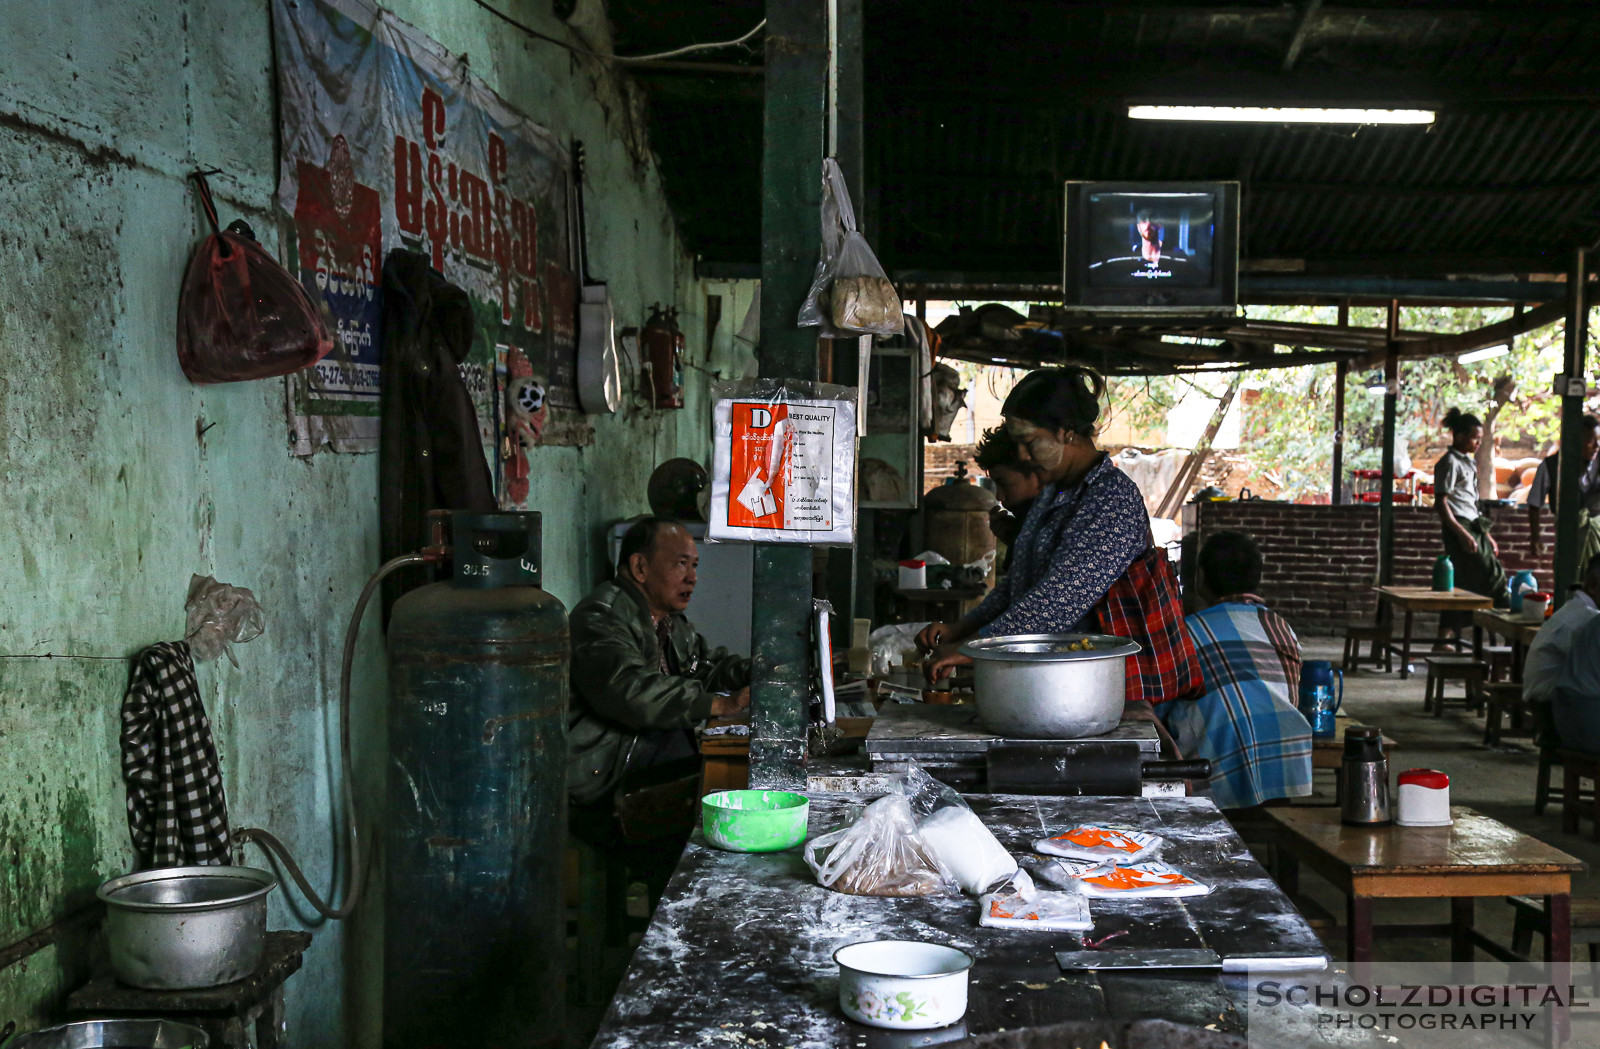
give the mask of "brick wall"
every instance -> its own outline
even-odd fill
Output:
[[[955,474],[957,461],[966,460],[969,479],[974,480],[983,474],[973,461],[977,448],[973,444],[941,443],[924,444],[924,491],[930,491]]]
[[[1203,504],[1198,507],[1200,542],[1215,531],[1236,530],[1250,533],[1261,546],[1266,564],[1260,595],[1300,633],[1307,635],[1340,635],[1348,622],[1373,618],[1377,602],[1371,591],[1378,572],[1378,507],[1371,505],[1324,506],[1256,501]],[[1430,585],[1433,563],[1442,550],[1439,521],[1432,508],[1395,507],[1396,535],[1395,580],[1398,585]],[[1548,520],[1545,527],[1546,555],[1538,564],[1532,559],[1523,509],[1491,509],[1502,560],[1509,572],[1528,567],[1547,588],[1553,579],[1550,548],[1553,540]],[[1420,617],[1414,631],[1419,636],[1432,636],[1436,623],[1432,617]]]

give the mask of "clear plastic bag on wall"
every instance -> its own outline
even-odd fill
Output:
[[[848,545],[853,541],[855,517],[856,404],[852,388],[782,380],[747,380],[713,386],[713,456],[707,537],[713,541],[796,543],[812,545]]]
[[[195,660],[209,661],[225,653],[236,668],[238,663],[231,650],[231,645],[250,641],[264,633],[264,614],[251,590],[220,583],[212,577],[193,575],[186,603],[186,626],[185,639]]]

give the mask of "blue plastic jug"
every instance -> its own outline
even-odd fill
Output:
[[[1311,725],[1314,739],[1328,739],[1335,737],[1335,717],[1342,704],[1343,677],[1342,670],[1334,668],[1330,661],[1312,660],[1304,662],[1300,681],[1298,709]],[[1338,689],[1336,694],[1334,687],[1335,674],[1338,678]]]
[[[1510,608],[1511,614],[1521,614],[1524,593],[1538,590],[1537,579],[1531,571],[1522,570],[1515,573],[1511,578],[1508,585]]]

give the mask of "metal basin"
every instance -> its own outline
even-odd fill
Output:
[[[986,729],[1011,739],[1080,739],[1102,735],[1119,725],[1125,703],[1126,660],[1142,647],[1129,639],[1099,634],[1037,634],[983,638],[965,644],[960,651],[974,659],[975,695],[979,719]],[[1070,648],[1086,640],[1094,647],[1085,651]]]
[[[209,1036],[199,1028],[164,1019],[110,1019],[82,1021],[22,1034],[6,1044],[6,1049],[209,1049]]]
[[[96,893],[107,906],[106,924],[112,968],[119,981],[140,988],[162,990],[195,989],[230,983],[253,974],[259,965],[265,944],[267,896],[277,883],[273,874],[260,869],[228,866],[199,866],[156,869],[127,875],[105,882]]]

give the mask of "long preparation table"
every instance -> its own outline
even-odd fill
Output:
[[[962,1031],[972,1034],[1070,1020],[1162,1019],[1225,1031],[1243,1031],[1244,974],[1209,971],[1062,972],[1053,954],[1081,947],[1076,934],[979,928],[976,899],[954,895],[897,899],[844,895],[817,885],[798,849],[772,854],[735,854],[711,848],[695,833],[597,1034],[594,1046],[664,1049],[721,1044],[800,1049],[886,1045],[881,1032],[848,1021],[838,1009],[834,949],[863,939],[927,938],[959,947],[975,956],[970,1002]],[[1033,841],[1083,823],[1109,823],[1153,831],[1168,839],[1161,858],[1215,888],[1203,898],[1091,902],[1095,940],[1120,932],[1105,948],[1211,948],[1234,970],[1267,959],[1327,959],[1321,942],[1209,800],[1200,798],[1072,798],[968,795],[975,812],[1015,856],[1028,855]],[[813,794],[810,836],[840,825],[859,797]]]

